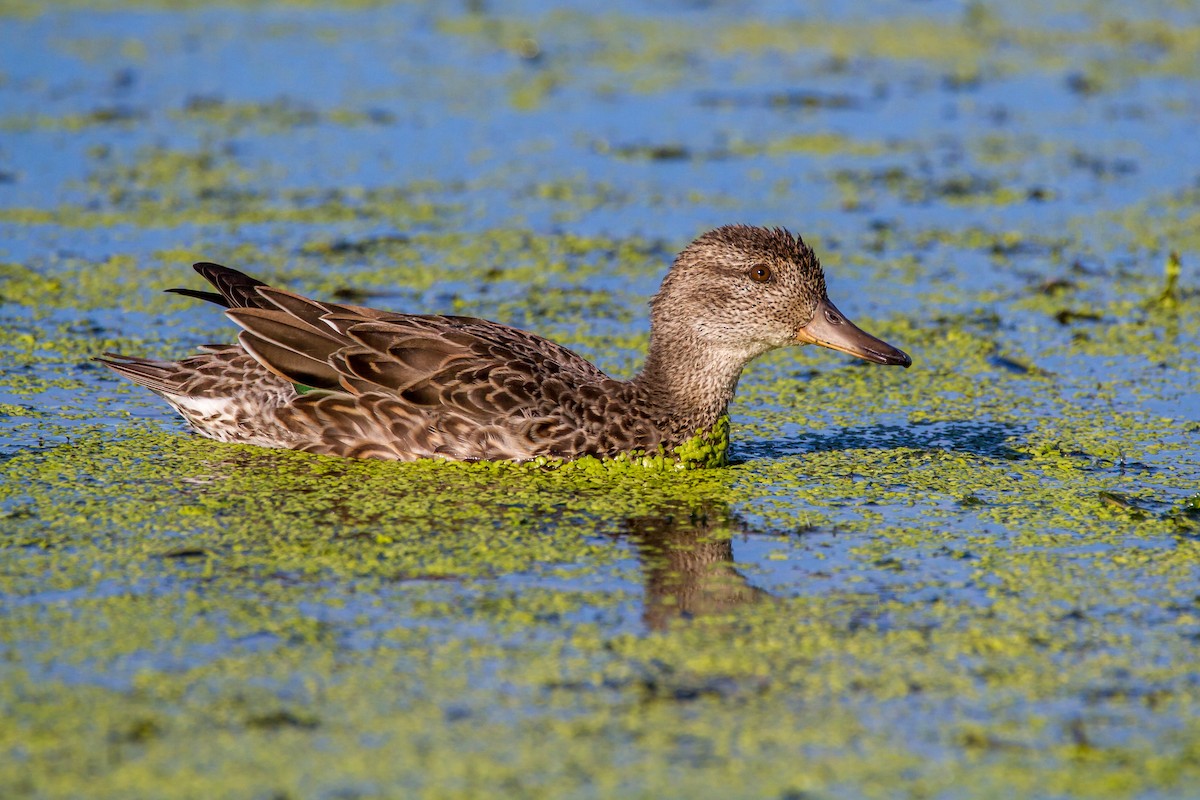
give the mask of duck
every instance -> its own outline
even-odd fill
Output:
[[[106,353],[95,359],[111,370],[161,396],[199,434],[212,439],[342,457],[408,461],[569,461],[589,456],[605,459],[646,453],[678,458],[688,443],[708,437],[719,442],[708,461],[724,464],[728,435],[728,408],[743,370],[753,359],[779,347],[817,345],[883,365],[911,366],[910,355],[856,327],[828,298],[824,272],[813,250],[788,230],[736,224],[709,230],[679,252],[650,303],[650,341],[642,370],[629,380],[615,379],[576,353],[541,336],[500,323],[472,317],[399,313],[314,299],[271,286],[234,269],[205,261],[193,266],[217,291],[182,288],[167,291],[224,306],[226,316],[241,329],[235,344],[204,346],[198,354],[175,362]]]

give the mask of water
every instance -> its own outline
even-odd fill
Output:
[[[762,3],[458,4],[134,4],[13,3],[0,9],[0,532],[0,791],[15,797],[199,796],[1190,797],[1197,780],[1200,622],[1198,329],[1197,12],[1186,4],[807,4]],[[528,328],[572,346],[618,376],[637,369],[648,331],[644,307],[674,253],[702,230],[732,222],[789,226],[818,249],[834,300],[859,325],[914,354],[912,370],[885,369],[810,349],[769,354],[744,374],[733,411],[733,465],[697,474],[353,463],[199,441],[157,400],[88,361],[102,351],[173,357],[232,334],[219,312],[160,290],[198,284],[191,261],[222,261],[296,291],[402,310],[471,313]],[[1164,269],[1173,250],[1183,265],[1174,289]]]

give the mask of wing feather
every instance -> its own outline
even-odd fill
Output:
[[[335,393],[344,392],[345,400],[368,415],[383,413],[407,431],[406,439],[426,437],[442,452],[460,457],[485,457],[492,439],[518,449],[520,442],[550,440],[583,423],[582,413],[563,401],[581,387],[609,380],[603,372],[569,350],[540,337],[507,326],[468,317],[399,314],[315,301],[290,292],[258,285],[253,291],[263,300],[262,306],[234,308],[226,313],[244,329],[239,341],[249,354],[271,372],[295,383]],[[296,414],[329,413],[342,405],[331,397],[297,400]],[[361,436],[361,431],[346,430],[346,436]]]

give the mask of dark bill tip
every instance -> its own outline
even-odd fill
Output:
[[[890,346],[886,346],[889,348],[885,351],[865,350],[861,354],[855,353],[860,357],[873,362],[886,365],[895,365],[907,368],[911,366],[912,360],[910,356],[905,352]]]

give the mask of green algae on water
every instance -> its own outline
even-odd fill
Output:
[[[661,445],[655,453],[649,453],[639,450],[603,458],[588,456],[567,461],[542,457],[529,462],[540,467],[550,467],[559,470],[605,473],[629,468],[662,471],[720,468],[727,465],[730,436],[730,423],[727,415],[722,415],[710,430],[700,432],[694,437],[675,447],[668,453]]]
[[[1191,798],[1200,780],[1197,410],[1200,300],[1187,269],[1200,242],[1195,174],[1189,173],[1197,19],[1185,4],[1031,3],[954,10],[852,5],[834,15],[573,10],[505,15],[490,7],[360,3],[218,2],[186,13],[157,0],[10,2],[13,33],[0,87],[13,105],[0,122],[14,148],[1,153],[0,317],[0,797],[630,796]],[[188,263],[213,259],[316,297],[408,311],[484,315],[560,340],[615,374],[631,374],[646,346],[644,304],[677,248],[704,229],[733,220],[788,225],[813,243],[828,269],[830,297],[866,329],[914,353],[912,370],[885,370],[812,348],[770,353],[745,371],[727,424],[674,453],[557,465],[352,462],[191,437],[159,402],[97,370],[87,359],[107,348],[170,358],[234,334],[219,309],[160,292],[193,280]],[[270,79],[235,89],[210,70],[231,54],[248,54]],[[54,155],[36,170],[21,153]]]

